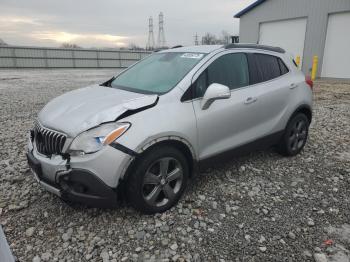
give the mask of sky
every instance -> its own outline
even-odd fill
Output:
[[[154,21],[154,31],[155,41],[157,41],[158,31],[158,16],[161,11],[164,15],[164,25],[166,42],[168,46],[180,45],[193,45],[196,32],[200,37],[209,32],[219,36],[223,30],[232,35],[237,35],[239,31],[239,19],[232,18],[235,14],[253,2],[254,0],[149,0],[36,0],[0,0],[0,38],[9,44],[16,45],[43,46],[56,47],[66,42],[76,44],[82,47],[115,47],[127,47],[132,43],[145,48],[148,37],[148,20],[151,15]]]

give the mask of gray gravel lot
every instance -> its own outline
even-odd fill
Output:
[[[19,261],[235,261],[328,261],[349,261],[350,243],[350,82],[334,81],[317,81],[315,89],[314,119],[311,127],[309,140],[302,154],[291,158],[284,158],[272,151],[256,152],[202,172],[176,207],[162,214],[150,216],[141,215],[126,205],[112,210],[93,209],[79,206],[71,207],[40,188],[28,168],[25,157],[27,134],[38,111],[51,99],[67,91],[105,80],[112,76],[116,70],[1,70],[0,75],[0,101],[1,107],[0,150],[0,221],[14,254]]]

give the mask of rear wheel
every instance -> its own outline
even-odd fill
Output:
[[[127,181],[126,186],[127,197],[132,206],[136,209],[144,213],[150,214],[154,213],[163,212],[175,205],[181,196],[186,186],[189,173],[189,169],[187,161],[181,152],[174,148],[165,146],[154,148],[147,152],[137,161],[135,169],[130,175]]]
[[[293,156],[299,153],[304,147],[307,140],[308,135],[309,121],[306,115],[299,113],[292,118],[289,122],[286,128],[283,136],[278,146],[278,150],[282,155],[289,156]]]

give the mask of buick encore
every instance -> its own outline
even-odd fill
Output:
[[[163,212],[176,204],[196,170],[210,160],[246,149],[255,151],[262,146],[275,146],[280,153],[286,156],[294,156],[302,150],[307,140],[309,126],[312,119],[312,81],[304,76],[291,57],[282,48],[248,44],[232,44],[225,46],[207,46],[179,47],[154,53],[102,84],[71,91],[52,100],[41,110],[30,133],[27,158],[36,179],[45,189],[69,201],[84,203],[91,206],[115,206],[120,195],[125,197],[132,206],[143,213]]]

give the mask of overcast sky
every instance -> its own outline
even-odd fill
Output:
[[[9,44],[18,45],[53,46],[59,46],[64,42],[74,43],[84,47],[119,47],[134,43],[143,47],[146,45],[148,32],[148,18],[153,15],[155,41],[157,41],[158,27],[158,15],[161,10],[164,14],[165,22],[164,26],[166,41],[169,46],[180,44],[185,45],[190,45],[194,43],[194,36],[197,32],[200,37],[208,32],[218,35],[224,30],[231,34],[238,34],[240,21],[232,16],[255,0],[146,0],[33,0],[0,0],[0,38]]]

